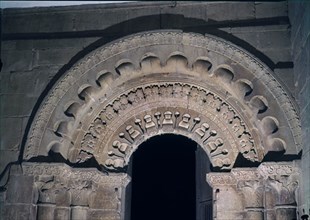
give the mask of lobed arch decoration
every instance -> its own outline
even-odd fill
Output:
[[[35,117],[29,132],[23,157],[26,160],[47,154],[51,151],[57,152],[73,163],[81,163],[95,157],[98,162],[112,172],[122,170],[126,167],[132,154],[141,143],[152,136],[168,133],[184,135],[196,141],[207,153],[213,166],[221,170],[229,170],[234,167],[237,157],[241,156],[251,162],[260,163],[269,152],[276,152],[279,156],[288,155],[297,155],[301,149],[301,131],[297,112],[288,94],[272,74],[271,70],[253,56],[240,48],[228,42],[210,35],[203,35],[178,31],[156,31],[135,34],[110,43],[97,49],[82,59],[60,78],[41,105]]]

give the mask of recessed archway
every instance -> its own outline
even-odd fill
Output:
[[[215,37],[177,31],[157,31],[137,34],[98,48],[79,62],[60,78],[43,102],[35,117],[29,132],[23,157],[25,161],[55,152],[61,155],[72,164],[82,164],[90,160],[95,160],[104,172],[102,186],[94,179],[102,194],[94,193],[91,198],[89,208],[98,210],[97,199],[105,198],[101,208],[104,216],[110,219],[123,219],[124,208],[127,204],[127,200],[122,193],[129,181],[125,178],[130,158],[142,143],[154,136],[168,133],[187,136],[199,144],[204,152],[216,170],[221,172],[210,176],[209,181],[215,191],[214,198],[220,198],[225,202],[231,198],[229,210],[223,206],[216,206],[213,213],[225,216],[230,213],[230,219],[237,219],[240,213],[248,213],[249,219],[257,215],[255,208],[263,208],[262,204],[251,204],[255,200],[248,196],[254,194],[261,199],[260,188],[264,183],[277,165],[268,166],[259,174],[254,167],[267,160],[269,154],[276,154],[279,161],[298,156],[301,149],[301,131],[297,111],[289,95],[274,77],[271,70],[246,51],[230,43]],[[293,172],[293,168],[283,165],[279,168],[285,177]],[[239,171],[235,169],[246,159],[248,169]],[[292,201],[278,201],[272,207],[285,206]],[[248,204],[242,204],[240,197],[249,198]],[[206,172],[201,169],[200,174],[205,177]],[[165,155],[165,150],[155,150]],[[253,182],[242,183],[237,183],[244,180]],[[240,187],[245,188],[240,195]],[[228,191],[232,194],[221,193]],[[263,210],[258,215],[262,216]],[[258,174],[260,178],[257,183]]]
[[[140,138],[144,138],[151,128],[156,128],[161,133],[163,123],[168,126],[197,134],[204,143],[212,164],[222,170],[231,170],[239,153],[250,162],[260,163],[266,155],[276,152],[280,157],[296,155],[300,152],[300,124],[295,107],[286,92],[273,76],[271,71],[254,57],[235,45],[212,36],[187,33],[176,31],[161,31],[134,35],[97,49],[78,63],[63,76],[47,96],[36,116],[29,133],[24,154],[25,160],[44,155],[48,155],[49,151],[59,153],[72,163],[82,163],[94,157],[102,165],[111,170],[123,169],[127,164],[130,154]],[[218,134],[221,138],[206,142],[210,131],[211,135]],[[125,155],[123,159],[117,158],[118,145]],[[211,122],[220,126],[220,131],[212,129]],[[178,103],[175,109],[171,109],[171,103]],[[196,111],[194,118],[187,110]],[[159,106],[161,111],[155,111]],[[125,147],[130,152],[125,152]]]
[[[148,220],[163,219],[177,219],[181,220],[196,219],[200,214],[196,215],[197,210],[199,213],[199,208],[196,204],[202,202],[197,200],[206,195],[199,195],[201,189],[196,188],[201,186],[201,182],[197,166],[203,163],[208,163],[208,161],[198,161],[202,159],[208,160],[207,155],[204,156],[196,154],[206,154],[202,151],[199,151],[200,148],[197,143],[181,135],[166,134],[153,137],[141,144],[135,153],[133,154],[131,163],[132,169],[131,216],[130,220],[150,219]],[[207,199],[212,200],[212,194],[209,194]]]

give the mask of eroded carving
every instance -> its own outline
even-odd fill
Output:
[[[274,190],[275,195],[277,195],[276,200],[276,205],[290,205],[296,203],[296,190],[299,184],[299,177],[298,179],[299,172],[298,168],[294,164],[290,163],[264,163],[260,165],[258,170],[260,174],[265,180],[267,184],[270,188]]]
[[[139,122],[122,128],[121,132],[116,136],[114,140],[109,142],[113,148],[109,147],[108,156],[110,157],[105,160],[105,165],[111,168],[123,168],[127,163],[123,161],[128,161],[133,150],[138,144],[134,141],[142,138],[146,138],[155,134],[167,131],[178,133],[179,131],[188,133],[188,136],[193,136],[193,139],[197,139],[200,140],[202,146],[215,162],[214,165],[218,167],[222,167],[224,166],[229,167],[232,165],[232,161],[234,157],[233,151],[229,145],[224,146],[225,141],[222,137],[217,137],[219,132],[213,129],[212,128],[207,136],[204,139],[200,132],[206,127],[211,127],[206,123],[201,123],[202,119],[198,117],[191,117],[191,113],[184,113],[185,123],[183,118],[179,123],[175,123],[180,113],[179,112],[170,111],[165,111],[163,114],[157,110],[152,116],[148,114],[140,117],[146,119],[144,125],[140,122],[142,121],[137,115],[135,121],[135,122]],[[128,130],[136,131],[134,138],[127,138],[124,129],[127,131],[127,136],[130,136],[134,132],[129,132]],[[195,126],[201,124],[202,124],[202,128],[198,128],[198,130],[194,131]],[[166,117],[158,117],[161,115],[168,115],[168,122]],[[145,130],[145,132],[138,132],[138,126],[141,130]],[[221,156],[230,157],[231,159],[221,157]],[[171,126],[176,124],[176,128]],[[161,124],[167,126],[160,126]],[[212,140],[208,141],[210,137]],[[119,152],[121,148],[121,155]],[[156,120],[156,124],[153,120]],[[149,129],[151,128],[157,128],[155,129]],[[219,150],[216,148],[222,148]]]
[[[99,114],[90,125],[88,129],[90,132],[86,133],[81,143],[81,149],[77,161],[83,161],[95,155],[94,148],[102,148],[102,146],[108,146],[109,150],[107,152],[111,158],[106,158],[104,164],[110,168],[123,168],[127,163],[128,157],[133,151],[122,152],[123,154],[118,153],[110,146],[116,146],[112,143],[120,143],[127,144],[131,150],[136,141],[142,136],[153,135],[164,132],[178,132],[179,129],[184,131],[198,141],[212,159],[215,167],[229,168],[233,165],[234,157],[230,152],[240,151],[244,157],[252,161],[259,161],[262,157],[260,150],[256,149],[253,138],[245,124],[234,110],[224,101],[214,94],[199,87],[187,84],[175,83],[165,83],[148,85],[134,89],[122,94],[109,103]],[[190,101],[199,102],[199,108],[196,108],[196,115],[192,115],[187,111],[182,110],[182,106],[177,110],[173,108],[170,109],[166,107],[164,111],[153,111],[150,106],[147,113],[141,116],[135,115],[133,123],[126,113],[133,109],[145,108],[141,100],[156,100],[156,97],[164,96],[171,97],[171,102],[177,102],[181,98],[186,98]],[[118,126],[126,126],[116,134],[118,127],[112,128],[118,118],[127,118],[127,122],[123,125]],[[102,131],[105,131],[105,136],[114,136],[114,140],[109,142],[109,138],[107,137],[99,141],[102,135]],[[209,120],[223,127],[215,129],[211,128]],[[202,108],[207,117],[203,120],[199,113]],[[226,138],[226,145],[224,146],[224,139],[217,134],[219,133]],[[178,99],[173,101],[175,97],[171,94],[177,94]],[[110,127],[107,132],[106,127]],[[195,110],[195,106],[191,107]],[[112,109],[117,109],[112,112]],[[114,106],[116,102],[117,107]]]
[[[264,143],[265,151],[276,151],[296,154],[300,148],[300,124],[294,106],[281,86],[272,76],[269,69],[238,47],[214,37],[176,32],[158,32],[141,34],[129,37],[98,49],[73,67],[59,81],[44,102],[36,117],[29,134],[24,156],[25,160],[38,155],[47,155],[49,150],[58,151],[66,158],[70,158],[74,162],[82,162],[99,154],[98,145],[105,147],[108,137],[104,141],[100,136],[111,136],[111,125],[135,107],[147,102],[168,102],[173,98],[177,99],[207,117],[227,124],[227,134],[232,133],[235,137],[226,139],[233,149],[237,149],[247,159],[253,161],[261,161],[263,154],[260,144]],[[118,98],[114,99],[115,95],[108,91],[127,81],[135,82],[135,78],[159,74],[169,75],[176,72],[184,74],[184,78],[188,83],[162,83],[145,86],[139,86],[125,94],[121,94]],[[131,48],[135,48],[136,54],[132,54],[132,59],[141,60],[140,64],[151,56],[166,65],[155,65],[156,69],[141,65],[137,70],[131,60],[121,61],[123,52],[128,52]],[[147,129],[143,124],[145,119],[141,118],[135,124],[131,125],[135,130],[123,131],[122,141],[129,139],[131,144],[141,135],[145,133]],[[173,125],[174,130],[181,123],[184,130],[195,131],[200,128],[196,133],[200,135],[209,133],[209,130],[201,128],[202,123],[195,122],[191,127],[186,124],[185,112],[180,112]],[[151,115],[150,125],[154,123],[149,129],[157,129],[171,126],[171,116],[162,111],[160,115]],[[159,49],[171,45],[170,54],[183,54],[180,57],[173,55],[166,60],[150,51],[145,55],[145,50],[156,41]],[[238,72],[232,66],[220,64],[216,66],[212,59],[222,60],[222,58],[236,64],[242,71]],[[215,57],[209,57],[205,54],[200,58],[190,57],[197,48],[209,51]],[[115,69],[106,69],[105,63],[109,63],[113,55],[116,61]],[[63,115],[59,115],[60,121],[54,122],[54,118],[50,118],[51,112],[63,112]],[[73,95],[69,92],[73,85],[77,85],[78,93]],[[262,114],[274,120],[257,120],[258,116]],[[270,98],[276,101],[275,109],[270,109]],[[190,83],[196,83],[202,80],[207,81],[201,86],[194,86]],[[173,59],[181,59],[178,69],[174,65]],[[176,51],[179,45],[184,45],[185,51]],[[254,94],[249,102],[243,99],[250,94]],[[284,133],[290,134],[288,138],[278,135]],[[201,77],[197,80],[193,80],[190,76]],[[66,106],[64,111],[59,110],[60,106]],[[98,107],[103,111],[98,115],[93,115],[98,113]],[[203,62],[207,69],[200,67]],[[269,128],[268,132],[264,133],[264,128]],[[254,75],[257,80],[251,83]],[[193,66],[190,60],[196,60]],[[75,102],[76,97],[81,103]],[[252,132],[259,132],[254,136]],[[210,87],[211,92],[205,89]],[[281,133],[279,129],[286,130]],[[168,110],[175,114],[176,111]],[[162,121],[165,116],[167,121]],[[250,129],[246,126],[252,125]],[[103,105],[94,105],[98,103]]]
[[[231,174],[227,173],[208,173],[207,176],[207,180],[210,185],[210,186],[215,187],[219,185],[234,185],[236,184],[236,180]]]
[[[34,185],[38,193],[37,202],[41,205],[52,205],[62,207],[81,206],[102,211],[112,211],[116,213],[120,212],[121,193],[129,182],[129,177],[125,174],[121,174],[107,175],[102,173],[95,169],[87,169],[71,168],[67,165],[53,164],[47,164],[23,163],[23,175],[34,177]]]
[[[242,209],[238,211],[244,212],[244,218],[249,219],[264,219],[266,215],[275,219],[292,219],[296,218],[296,202],[295,195],[297,190],[299,169],[293,162],[282,162],[276,163],[270,162],[266,162],[261,164],[258,168],[233,168],[230,173],[207,173],[207,182],[212,186],[216,196],[215,207],[218,201],[242,201]],[[226,212],[225,206],[218,206],[221,210],[221,212]],[[243,197],[239,197],[240,194]]]

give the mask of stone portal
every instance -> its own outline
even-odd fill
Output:
[[[208,173],[207,179],[213,190],[212,201],[208,203],[202,196],[199,200],[204,206],[197,206],[197,216],[212,206],[214,219],[291,219],[296,217],[296,197],[299,184],[298,176],[299,166],[289,159],[297,156],[301,149],[301,131],[297,111],[289,95],[273,75],[272,71],[255,57],[235,45],[211,35],[202,35],[177,31],[140,32],[96,49],[77,63],[62,76],[45,98],[35,116],[27,137],[22,166],[14,168],[8,186],[8,191],[0,198],[5,208],[5,215],[11,218],[18,216],[33,219],[92,219],[117,220],[125,218],[130,202],[126,188],[130,180],[127,174],[130,170],[130,162],[135,151],[145,142],[152,137],[164,134],[182,135],[194,141],[200,146],[196,158],[202,155],[207,155],[212,172]],[[60,155],[64,160],[49,164],[39,161],[52,153]],[[206,164],[200,164],[197,177],[205,176],[208,171]],[[77,168],[95,160],[95,169]],[[266,162],[271,158],[290,161],[278,163]],[[205,195],[204,187],[196,188],[199,195]],[[165,155],[165,149],[161,149],[161,153]]]

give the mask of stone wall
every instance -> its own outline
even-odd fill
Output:
[[[310,3],[303,1],[284,1],[263,3],[253,2],[142,2],[106,5],[61,7],[22,9],[9,9],[1,10],[1,62],[2,66],[0,76],[0,186],[5,185],[9,172],[3,172],[9,163],[21,163],[21,156],[29,128],[34,116],[42,101],[57,80],[62,75],[77,61],[96,48],[114,40],[137,32],[164,29],[180,29],[186,32],[206,33],[215,35],[231,42],[245,49],[268,65],[296,100],[299,107],[302,124],[303,138],[303,148],[301,165],[302,169],[302,180],[299,209],[300,216],[310,212],[310,143],[309,131],[310,127],[310,25]],[[26,194],[32,192],[21,191],[20,196],[10,203],[32,204],[32,201],[22,201],[32,198]],[[31,205],[21,205],[16,209],[22,212],[25,208],[27,213],[36,212]],[[13,167],[11,183],[20,182],[15,178],[21,178]],[[15,193],[14,186],[8,185],[10,189],[8,193]],[[0,193],[0,204],[5,200],[4,194]],[[23,181],[32,183],[31,178]],[[38,162],[50,162],[41,160],[37,158]],[[0,208],[0,217],[4,210]],[[19,212],[12,212],[13,215]]]
[[[214,205],[213,210],[217,210],[215,212],[214,219],[226,220],[237,219],[255,220],[272,219],[290,220],[295,219],[300,219],[296,211],[296,192],[298,188],[299,169],[297,164],[289,162],[272,163],[263,163],[257,168],[238,168],[232,169],[230,173],[217,173],[213,172],[207,174],[207,180],[213,189],[214,194]]]
[[[310,2],[304,1],[291,1],[289,4],[289,15],[292,26],[291,43],[292,41],[292,55],[294,63],[294,83],[296,88],[295,95],[297,99],[297,102],[300,108],[300,114],[302,126],[303,150],[302,158],[303,180],[303,191],[302,198],[304,203],[301,207],[301,213],[309,215],[310,211],[310,137],[309,133],[310,131]]]
[[[126,198],[125,191],[130,179],[127,174],[104,174],[96,169],[72,168],[64,164],[48,163],[25,163],[20,166],[12,166],[7,191],[0,194],[0,216],[4,219],[34,219],[43,220],[58,219],[75,220],[86,219],[121,220],[129,214],[125,212],[124,202]],[[213,188],[214,202],[214,219],[221,220],[243,219],[250,220],[277,219],[285,220],[300,219],[296,214],[296,192],[298,187],[299,169],[298,165],[293,162],[269,163],[263,163],[257,168],[234,168],[231,172],[211,173],[207,174],[207,180]]]
[[[7,187],[8,189],[5,193],[1,194],[4,199],[0,200],[0,213],[1,219],[36,219],[40,220],[61,219],[70,219],[74,220],[85,219],[102,219],[107,220],[111,219],[120,220],[121,210],[120,202],[130,178],[125,174],[104,175],[95,168],[88,169],[82,168],[71,168],[65,164],[42,163],[38,165],[37,163],[25,163],[21,166],[14,165],[11,169],[10,180]]]
[[[235,44],[249,51],[268,65],[294,94],[290,38],[290,30],[287,1],[274,3],[270,2],[266,3],[244,2],[233,3],[213,2],[202,3],[196,2],[148,2],[105,5],[18,9],[8,9],[2,10],[2,29],[1,60],[3,64],[1,72],[0,99],[0,125],[1,131],[0,173],[8,163],[21,160],[20,153],[31,121],[42,100],[57,79],[78,60],[95,48],[113,40],[136,32],[160,29],[181,29],[188,32],[207,33],[214,34]]]

